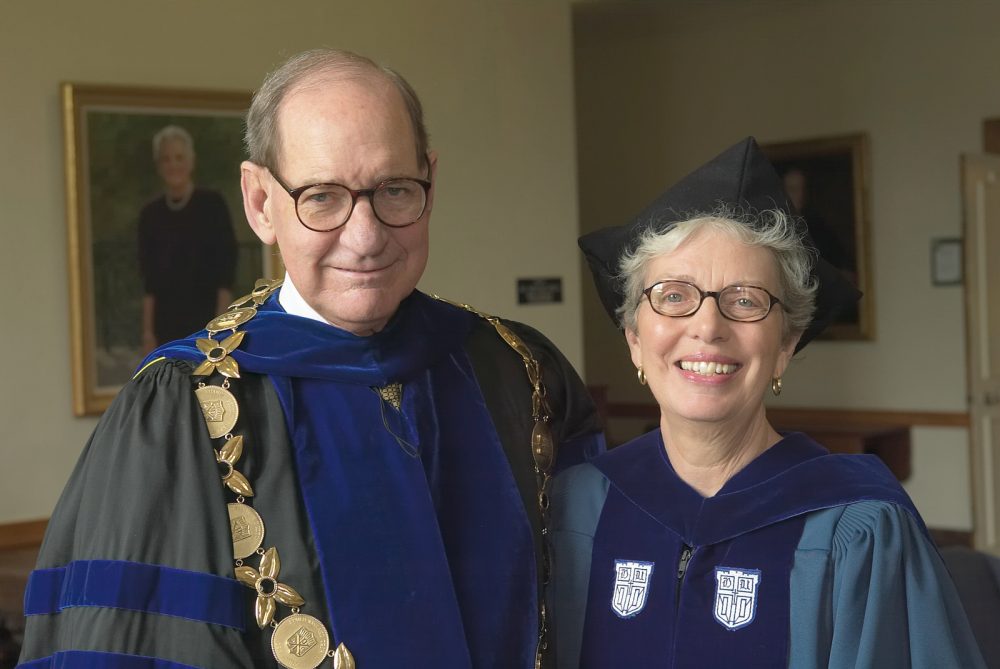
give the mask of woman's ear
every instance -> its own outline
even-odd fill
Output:
[[[802,332],[790,334],[782,345],[776,360],[774,373],[773,376],[779,378],[783,376],[795,352],[795,349],[802,334]]]
[[[625,328],[625,335],[633,363],[638,369],[642,364],[641,342],[637,332],[629,328]]]

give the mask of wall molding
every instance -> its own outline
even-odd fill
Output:
[[[0,523],[0,550],[34,547],[40,546],[48,523],[48,519],[37,520],[8,523]]]
[[[949,412],[810,408],[785,408],[771,407],[766,410],[769,418],[774,424],[789,425],[816,425],[833,427],[846,425],[870,427],[969,427],[969,414],[965,412]],[[606,406],[607,417],[616,418],[659,419],[659,406],[653,403],[630,403],[608,402]]]

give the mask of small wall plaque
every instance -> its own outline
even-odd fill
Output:
[[[561,278],[519,278],[517,282],[518,304],[549,304],[562,302],[562,285]]]

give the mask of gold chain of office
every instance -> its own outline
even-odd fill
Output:
[[[239,416],[239,404],[230,390],[231,380],[240,378],[239,366],[230,355],[241,343],[246,333],[237,329],[255,317],[258,308],[281,286],[281,280],[259,279],[251,293],[234,301],[226,312],[207,323],[208,337],[196,341],[197,347],[206,357],[193,372],[194,376],[207,378],[217,373],[224,379],[219,386],[200,381],[195,392],[212,439],[224,440],[214,454],[221,469],[222,482],[236,497],[228,506],[237,580],[256,591],[254,614],[259,628],[272,627],[271,648],[277,662],[288,669],[316,669],[328,657],[332,659],[334,669],[356,669],[355,659],[343,641],[334,649],[330,649],[330,633],[316,617],[300,612],[306,602],[294,588],[280,581],[280,558],[276,547],[263,548],[265,532],[263,518],[244,501],[255,494],[249,480],[235,468],[244,450],[244,436],[232,434]],[[543,572],[535,666],[539,669],[549,645],[545,594],[549,580],[548,523],[548,492],[556,450],[550,427],[551,414],[539,364],[523,341],[497,318],[480,312],[465,304],[458,305],[488,321],[501,337],[523,360],[532,389],[532,415],[535,422],[531,436],[531,446],[538,491],[538,506],[541,517]],[[288,607],[291,612],[278,620],[278,603]],[[247,565],[244,560],[259,556],[257,568]],[[229,330],[230,335],[221,341],[213,337]],[[385,400],[385,389],[377,389]],[[391,391],[399,392],[397,383]]]
[[[536,480],[537,502],[541,527],[542,576],[539,609],[539,625],[535,659],[535,669],[541,669],[544,656],[548,649],[547,591],[550,580],[551,565],[548,534],[549,520],[549,493],[553,465],[555,461],[556,449],[551,430],[551,413],[540,365],[522,339],[496,317],[479,311],[467,304],[452,302],[433,294],[434,298],[464,309],[486,320],[506,343],[522,358],[532,390],[532,415],[534,424],[531,435],[531,449]]]

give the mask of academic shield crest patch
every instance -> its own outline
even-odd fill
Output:
[[[761,574],[760,570],[724,567],[716,566],[715,573],[717,587],[713,611],[715,619],[727,629],[733,631],[749,625],[755,618],[758,588],[760,582]]]
[[[654,564],[649,562],[615,559],[615,580],[611,605],[613,611],[621,618],[630,618],[641,612],[645,605]]]

